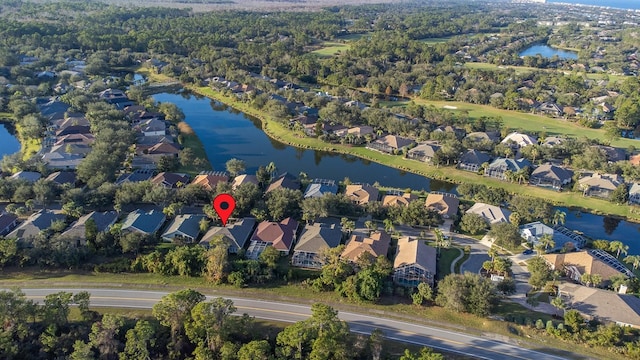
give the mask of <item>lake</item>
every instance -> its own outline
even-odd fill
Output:
[[[0,158],[4,157],[5,155],[9,155],[17,152],[20,150],[21,146],[19,142],[15,136],[15,129],[11,123],[0,122]]]
[[[545,58],[551,58],[556,55],[561,59],[577,59],[578,57],[577,53],[573,51],[559,49],[551,47],[547,45],[541,44],[537,44],[529,47],[519,53],[519,56],[533,56],[540,55]]]
[[[348,155],[296,148],[271,139],[262,131],[259,120],[246,115],[219,102],[185,92],[179,94],[161,93],[152,96],[157,101],[175,103],[185,114],[185,120],[198,135],[205,148],[208,158],[215,170],[224,170],[226,161],[234,157],[246,161],[248,173],[253,173],[261,165],[266,165],[273,160],[279,171],[287,171],[297,176],[303,170],[309,177],[341,180],[347,177],[354,182],[379,183],[384,186],[432,191],[455,192],[455,184],[434,180]],[[640,225],[607,217],[560,208],[567,213],[565,226],[573,230],[577,230],[594,239],[619,240],[630,246],[629,254],[640,254]]]
[[[549,3],[567,3],[584,5],[597,6],[616,8],[623,9],[640,9],[640,5],[637,0],[548,0]]]
[[[455,184],[435,180],[389,167],[353,156],[314,150],[302,149],[287,145],[270,138],[262,131],[260,121],[254,118],[216,101],[185,92],[179,94],[163,93],[152,95],[156,101],[173,103],[180,107],[186,116],[185,120],[197,134],[204,146],[211,165],[217,171],[225,169],[225,163],[233,157],[246,161],[248,173],[254,173],[258,167],[274,162],[279,172],[286,171],[297,176],[300,172],[304,172],[311,178],[325,178],[340,181],[347,177],[353,182],[379,183],[383,186],[431,191],[455,192]]]

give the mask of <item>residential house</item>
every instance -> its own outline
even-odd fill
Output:
[[[623,178],[617,174],[607,174],[593,173],[580,178],[578,181],[579,186],[582,191],[584,196],[591,196],[603,198],[609,198],[615,189],[624,182]]]
[[[16,180],[21,180],[26,181],[32,183],[34,183],[41,178],[41,174],[37,172],[21,171],[18,172],[9,177],[9,179]]]
[[[229,175],[225,172],[217,172],[210,171],[206,172],[202,172],[194,178],[191,184],[203,186],[207,191],[214,191],[216,188],[218,183],[227,183],[229,180]]]
[[[430,192],[425,201],[425,206],[434,210],[438,212],[443,218],[448,219],[454,219],[457,215],[460,202],[457,196],[448,193]]]
[[[75,134],[89,134],[90,132],[90,126],[88,125],[70,125],[65,127],[58,130],[55,135],[58,137]]]
[[[59,221],[65,221],[65,215],[57,211],[41,210],[31,215],[26,220],[7,235],[6,238],[15,238],[23,245],[30,246],[33,240],[43,231],[51,227],[54,222]]]
[[[341,258],[348,260],[355,263],[362,254],[366,252],[370,254],[375,258],[382,256],[386,256],[391,243],[391,237],[386,231],[381,230],[375,232],[367,237],[360,235],[353,235],[347,243],[344,250],[341,255]]]
[[[543,102],[535,109],[539,112],[555,117],[561,117],[563,114],[563,109],[557,104],[553,102]]]
[[[470,208],[465,212],[467,213],[476,214],[480,216],[490,225],[498,223],[506,223],[510,222],[509,218],[511,214],[511,211],[502,208],[498,206],[477,202]]]
[[[491,160],[491,156],[487,153],[483,152],[473,149],[471,149],[462,155],[458,163],[458,167],[462,170],[477,172],[481,169],[483,164],[487,163]]]
[[[416,195],[410,192],[409,193],[395,194],[388,194],[383,197],[382,202],[383,206],[408,206],[410,202],[419,199]]]
[[[640,183],[636,182],[631,185],[629,189],[629,200],[628,200],[630,204],[640,205]]]
[[[259,224],[251,237],[249,247],[245,256],[250,259],[257,259],[267,246],[272,246],[284,255],[288,255],[295,241],[298,226],[298,222],[291,218],[287,218],[279,222],[272,222],[264,221]]]
[[[466,132],[464,129],[455,127],[450,125],[445,125],[447,126],[440,126],[433,130],[433,132],[438,133],[453,133],[454,135],[457,139],[461,139],[465,137],[466,136]]]
[[[342,232],[340,227],[335,224],[325,224],[317,222],[311,225],[306,225],[303,229],[299,237],[298,242],[295,246],[292,258],[292,265],[307,268],[315,268],[320,269],[324,264],[320,255],[327,249],[336,247],[340,244],[342,237]]]
[[[566,140],[565,138],[553,136],[549,136],[549,137],[544,138],[541,145],[544,146],[549,147],[553,147],[558,146],[564,143]]]
[[[623,294],[601,289],[563,282],[559,287],[559,293],[571,309],[575,309],[588,319],[592,319],[606,323],[615,323],[622,326],[628,326],[636,328],[640,328],[640,299],[633,295]]]
[[[80,144],[86,145],[90,145],[96,140],[93,134],[71,134],[67,135],[57,138],[53,144],[54,145]]]
[[[58,120],[53,123],[54,127],[60,130],[65,129],[72,126],[90,126],[88,119],[84,115],[80,114],[76,116],[72,116],[68,115],[63,119]],[[86,131],[82,133],[89,133],[89,131]]]
[[[88,221],[92,221],[95,225],[98,233],[108,231],[113,224],[118,220],[118,214],[116,211],[96,212],[94,211],[81,217],[71,225],[71,227],[60,235],[64,238],[75,241],[75,246],[84,246],[86,243],[86,225]]]
[[[513,144],[518,148],[525,147],[531,145],[536,145],[538,141],[536,137],[530,135],[517,132],[512,132],[505,137],[501,142],[501,143],[506,145]]]
[[[153,235],[158,231],[165,222],[166,218],[162,211],[152,210],[145,212],[141,210],[136,210],[128,214],[122,225],[121,232],[136,232],[148,235]]]
[[[327,194],[337,194],[338,189],[338,185],[336,184],[334,180],[324,179],[314,179],[307,187],[304,193],[304,198],[317,197],[321,197]]]
[[[410,287],[416,287],[421,283],[426,283],[433,287],[437,269],[436,262],[437,254],[435,248],[428,246],[424,240],[407,236],[398,239],[397,250],[393,266],[393,281],[398,285]]]
[[[503,180],[507,179],[506,174],[507,170],[515,173],[527,167],[531,168],[532,164],[526,159],[518,159],[518,160],[507,158],[498,158],[491,162],[485,170],[485,175]]]
[[[0,236],[4,236],[11,232],[18,224],[18,217],[10,213],[9,213],[4,212],[0,214]]]
[[[407,157],[412,159],[425,162],[430,163],[435,156],[437,151],[439,151],[441,147],[438,141],[429,141],[427,142],[421,142],[415,147],[409,150],[407,154]]]
[[[367,135],[371,135],[375,134],[373,127],[366,125],[361,125],[363,126],[358,126],[350,128],[347,130],[347,134],[351,134],[355,136],[363,137]]]
[[[143,151],[143,156],[150,158],[155,161],[157,161],[161,158],[165,156],[178,157],[180,151],[180,147],[176,144],[172,143],[161,142],[154,145]]]
[[[352,184],[346,186],[345,195],[348,198],[353,202],[359,205],[363,205],[374,201],[378,201],[379,192],[378,189],[368,184]]]
[[[410,139],[394,135],[387,135],[369,143],[366,148],[368,148],[376,150],[387,153],[396,153],[408,148],[414,145],[416,143],[411,139]]]
[[[189,183],[189,178],[187,174],[175,173],[166,172],[162,172],[157,175],[151,179],[151,182],[156,185],[160,185],[164,187],[172,189],[173,188],[177,188],[182,187]]]
[[[84,158],[84,156],[79,154],[73,154],[62,151],[60,152],[53,152],[47,153],[42,156],[42,159],[48,169],[65,169],[63,170],[76,169]]]
[[[145,137],[150,136],[162,136],[167,134],[167,125],[165,121],[154,118],[142,121],[139,125],[136,126],[136,130],[142,133]]]
[[[545,235],[550,234],[556,246],[550,247],[545,251],[550,252],[560,251],[562,249],[580,249],[586,244],[586,240],[580,235],[562,226],[557,225],[550,227],[540,222],[533,222],[520,226],[520,235],[528,242],[532,242],[534,246],[540,243],[540,239]]]
[[[281,188],[289,189],[294,190],[300,190],[300,183],[296,177],[290,174],[285,172],[278,177],[274,180],[270,184],[265,191],[265,195],[266,194],[276,189]]]
[[[630,156],[629,161],[632,165],[637,166],[639,166],[640,164],[640,154],[637,154]]]
[[[474,143],[479,143],[486,142],[495,143],[500,140],[500,133],[497,131],[490,131],[486,132],[474,132],[470,133],[465,136],[465,140]]]
[[[606,157],[607,161],[612,163],[626,160],[626,153],[624,149],[609,146],[601,145],[593,145],[592,148],[598,149],[603,152]]]
[[[135,105],[128,98],[122,90],[116,89],[106,89],[98,94],[99,98],[111,104],[118,106],[118,104],[122,108],[132,105]]]
[[[634,274],[614,257],[603,250],[595,249],[591,250],[574,252],[551,254],[544,254],[542,256],[550,266],[552,270],[560,270],[567,274],[568,277],[577,282],[581,282],[581,277],[583,274],[598,275],[602,277],[603,282],[608,282],[613,276],[621,274],[627,277],[634,277]]]
[[[151,180],[154,176],[154,171],[146,169],[137,169],[130,173],[126,173],[121,175],[117,178],[116,182],[117,186],[127,182],[138,182]]]
[[[567,169],[562,167],[551,164],[544,164],[534,169],[530,176],[529,182],[534,185],[544,187],[551,187],[554,189],[559,189],[566,185],[570,184],[574,175],[573,171]]]
[[[209,249],[210,244],[215,238],[220,237],[228,246],[228,252],[233,254],[237,253],[240,249],[243,249],[247,241],[251,236],[256,223],[256,218],[245,218],[230,222],[224,227],[212,227],[202,238],[199,244]]]
[[[162,239],[168,242],[193,243],[197,238],[200,232],[200,221],[206,217],[204,214],[182,214],[176,216],[171,222],[162,235]]]
[[[51,147],[49,153],[63,153],[75,155],[79,155],[84,157],[93,149],[88,145],[71,143],[64,145],[55,145]]]
[[[252,183],[256,185],[259,185],[259,183],[256,176],[255,175],[251,175],[243,174],[244,175],[239,175],[234,178],[232,182],[232,188],[233,190],[237,189],[240,185],[247,183]]]

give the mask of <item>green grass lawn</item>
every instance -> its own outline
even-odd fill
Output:
[[[186,166],[181,166],[178,172],[185,172],[194,175],[203,170],[212,170],[212,167],[209,161],[204,147],[197,135],[187,123],[183,121],[177,124],[180,133],[183,137],[183,141],[182,145],[186,148],[190,148],[193,152],[195,158],[199,158],[206,161],[205,165],[196,166],[192,163]]]
[[[424,105],[431,105],[437,108],[442,108],[445,106],[457,108],[449,110],[455,112],[467,111],[469,115],[470,119],[474,120],[482,116],[490,116],[501,117],[505,126],[514,129],[519,129],[526,131],[540,132],[544,131],[549,135],[565,135],[575,137],[587,137],[593,139],[605,140],[605,130],[587,128],[580,126],[573,122],[562,119],[555,119],[535,114],[499,109],[486,105],[481,105],[455,101],[436,101],[420,99],[413,99],[416,103]],[[632,145],[637,146],[639,141],[628,139],[619,138],[611,142],[612,146],[626,148]]]
[[[348,44],[336,42],[324,42],[321,48],[310,53],[316,54],[323,58],[328,58],[333,56],[340,52],[344,52],[350,48],[350,45]]]
[[[456,259],[461,253],[463,249],[455,248],[440,248],[440,256],[437,262],[437,280],[443,279],[447,275],[451,274],[451,265],[454,259]]]

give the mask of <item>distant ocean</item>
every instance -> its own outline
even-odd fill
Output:
[[[640,1],[636,0],[547,0],[548,3],[566,3],[579,4],[601,6],[624,9],[640,9]]]

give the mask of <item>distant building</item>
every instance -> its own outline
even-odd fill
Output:
[[[438,212],[443,218],[448,219],[453,219],[457,214],[460,201],[455,195],[447,193],[441,193],[431,192],[427,197],[425,201],[425,206],[434,210]]]
[[[308,186],[304,194],[304,198],[315,197],[321,197],[327,194],[337,194],[338,189],[338,185],[336,184],[334,180],[318,179],[314,179]]]
[[[478,202],[473,205],[466,213],[471,213],[476,214],[480,216],[490,225],[498,223],[508,223],[511,211],[504,209],[500,207],[488,204]]]
[[[148,235],[155,234],[161,227],[164,223],[166,219],[165,215],[161,211],[153,210],[144,213],[142,210],[135,210],[126,217],[122,225],[121,231],[126,232],[136,232]]]
[[[550,187],[554,189],[559,189],[571,183],[573,176],[573,171],[551,164],[544,164],[539,166],[531,173],[529,182],[534,185],[544,187]]]
[[[27,220],[26,220],[7,235],[6,238],[14,238],[18,240],[18,242],[25,246],[31,246],[34,239],[41,234],[42,231],[50,228],[55,221],[65,221],[65,215],[61,213],[48,210],[41,210],[31,215]]]
[[[351,185],[346,185],[345,196],[353,202],[359,205],[363,205],[370,202],[378,201],[379,193],[378,189],[370,185],[366,184],[353,184]]]
[[[617,174],[606,174],[592,173],[594,174],[589,174],[579,179],[578,182],[580,188],[583,192],[583,196],[593,196],[608,199],[619,185],[623,184],[624,182],[623,178]]]
[[[541,255],[554,270],[561,270],[565,272],[569,278],[580,283],[582,274],[599,275],[602,277],[603,282],[608,282],[612,276],[621,274],[627,277],[634,277],[634,274],[614,257],[604,251],[597,249],[584,251]]]
[[[162,235],[162,239],[168,242],[193,243],[198,237],[200,233],[200,221],[206,217],[202,214],[182,214],[176,216],[169,225]]]

